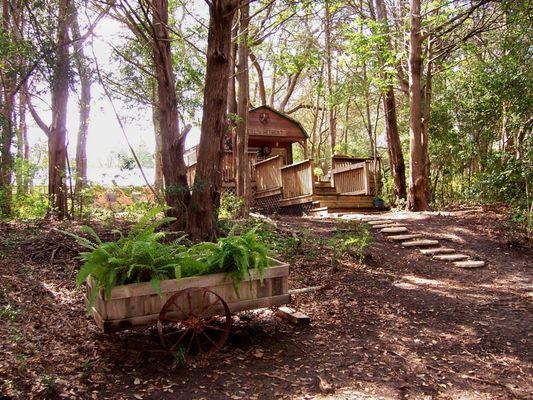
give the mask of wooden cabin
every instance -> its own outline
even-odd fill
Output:
[[[381,183],[379,160],[341,156],[333,156],[329,181],[316,182],[313,163],[310,159],[293,163],[293,146],[302,146],[305,154],[308,136],[301,124],[292,118],[267,106],[260,106],[249,111],[249,140],[248,147],[253,206],[260,211],[268,213],[276,212],[291,214],[319,214],[342,211],[362,211],[377,210],[373,205],[373,198],[379,191]],[[231,139],[226,146],[223,164],[223,191],[235,193],[235,181],[234,158],[231,146]],[[197,153],[197,146],[185,152],[185,162],[188,168],[188,176],[190,186],[194,181]]]

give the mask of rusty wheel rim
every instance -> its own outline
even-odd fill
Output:
[[[230,310],[224,299],[211,290],[203,288],[189,288],[176,293],[167,300],[161,309],[158,319],[158,332],[162,346],[170,352],[174,353],[181,350],[186,358],[193,355],[204,356],[212,355],[222,348],[230,334],[232,320]]]

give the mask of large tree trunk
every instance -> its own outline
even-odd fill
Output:
[[[87,150],[86,152],[91,106],[91,87],[92,83],[88,61],[84,54],[82,44],[77,12],[73,6],[72,29],[73,39],[79,40],[74,43],[74,57],[80,81],[79,116],[79,124],[76,148],[76,172],[75,195],[80,204],[81,190],[87,185]]]
[[[409,210],[414,211],[430,210],[427,202],[426,195],[425,163],[422,124],[422,107],[421,84],[422,62],[421,54],[422,50],[421,19],[421,13],[420,0],[410,0],[410,36],[409,59],[409,99],[410,121],[410,175],[408,203]]]
[[[55,63],[52,74],[51,90],[52,106],[52,122],[50,127],[48,140],[49,160],[49,180],[48,184],[49,200],[49,206],[48,215],[61,219],[68,217],[66,174],[67,143],[66,142],[67,130],[66,126],[70,71],[69,58],[69,40],[68,29],[70,25],[69,16],[70,0],[59,0],[58,15],[57,49],[55,55]]]
[[[163,172],[165,184],[165,202],[171,208],[167,211],[167,215],[177,218],[173,228],[180,230],[184,230],[186,226],[186,217],[187,209],[190,199],[190,194],[187,182],[186,168],[183,156],[185,135],[180,136],[179,129],[177,103],[174,78],[172,67],[172,59],[168,26],[168,0],[154,0],[152,4],[153,10],[153,23],[155,39],[153,46],[153,55],[157,82],[158,102],[159,108]]]
[[[236,156],[235,160],[236,178],[236,187],[237,197],[242,198],[244,202],[241,215],[245,217],[249,214],[251,193],[250,180],[250,172],[248,156],[248,128],[249,94],[248,46],[249,4],[247,1],[240,9],[239,36],[238,61],[238,70],[237,74],[238,86],[238,100],[237,104],[238,116],[238,121],[236,129]]]
[[[227,118],[227,100],[231,38],[231,23],[238,4],[238,0],[212,0],[209,7],[210,17],[208,36],[207,59],[202,122],[195,185],[189,210],[189,220],[188,231],[192,240],[214,240],[217,235],[217,212],[220,202],[220,195],[222,180],[223,141],[228,129]]]
[[[386,132],[388,145],[388,151],[390,167],[393,180],[393,200],[399,198],[405,200],[407,197],[405,173],[405,164],[400,139],[398,125],[397,121],[396,104],[394,89],[392,83],[387,85],[383,100],[383,106],[385,117]],[[384,33],[387,34],[387,45],[391,50],[392,46],[388,34],[389,33],[387,12],[384,0],[374,0],[374,6],[377,20],[383,24]]]
[[[152,107],[152,120],[154,132],[155,140],[155,149],[154,166],[155,170],[154,185],[155,189],[160,193],[162,193],[164,186],[163,164],[162,149],[162,139],[160,127],[160,123],[159,108],[157,105],[157,100],[154,92],[154,97]]]

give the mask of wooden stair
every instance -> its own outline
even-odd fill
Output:
[[[313,196],[313,207],[311,210],[311,215],[323,215],[342,212],[374,212],[385,211],[389,209],[388,207],[379,208],[374,206],[373,201],[373,196],[361,195],[354,195],[336,194],[334,187],[321,186],[319,187],[315,187],[315,193]]]

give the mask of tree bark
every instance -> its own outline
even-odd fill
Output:
[[[0,215],[7,216],[11,214],[12,198],[12,189],[11,185],[13,169],[13,158],[11,152],[11,148],[15,133],[14,124],[15,94],[13,89],[15,78],[13,71],[8,70],[4,71],[0,70],[0,74],[2,85],[2,92],[0,95],[0,147]],[[2,35],[9,39],[11,31],[11,11],[9,1],[2,0]]]
[[[386,132],[388,145],[388,151],[390,167],[393,180],[393,201],[398,198],[406,200],[407,196],[405,173],[405,164],[400,139],[398,125],[397,121],[396,104],[394,89],[392,83],[389,83],[384,94],[383,101],[383,106],[385,117]],[[393,49],[390,41],[387,12],[384,0],[374,0],[374,4],[376,19],[382,23],[384,32],[387,36],[387,45],[391,51]]]
[[[424,174],[424,161],[422,131],[422,108],[421,83],[422,61],[421,55],[422,49],[421,20],[421,0],[410,0],[410,35],[409,58],[409,101],[410,119],[409,123],[410,129],[410,171],[408,205],[408,209],[412,211],[418,211],[429,210],[429,206],[426,198],[426,187],[427,183]]]
[[[332,61],[331,34],[331,14],[329,8],[330,4],[329,0],[325,0],[325,39],[326,61],[326,68],[328,105],[328,122],[330,138],[331,156],[333,157],[335,153],[336,139],[337,134],[336,131],[336,117],[335,108],[333,105],[333,94]]]
[[[80,82],[79,117],[79,124],[76,148],[76,180],[74,194],[80,203],[81,190],[87,185],[87,141],[91,108],[91,91],[92,81],[88,61],[83,51],[82,43],[80,40],[81,36],[76,8],[72,6],[72,25],[71,27],[73,39],[77,39],[73,46],[74,50],[74,58],[77,69]]]
[[[57,28],[57,47],[52,74],[51,90],[52,108],[52,122],[50,126],[48,139],[49,159],[49,167],[48,180],[49,204],[48,215],[61,219],[68,217],[66,174],[67,145],[66,141],[67,133],[66,123],[69,92],[70,67],[69,60],[69,38],[68,31],[70,24],[70,0],[60,0],[58,5]]]
[[[227,118],[227,101],[229,69],[229,62],[231,42],[231,23],[238,4],[238,0],[213,0],[209,3],[210,19],[208,37],[207,57],[202,122],[195,185],[189,209],[189,216],[188,232],[192,240],[214,240],[217,235],[217,210],[220,204],[220,194],[222,182],[223,141],[228,129]]]
[[[249,56],[250,60],[256,71],[258,78],[258,85],[260,101],[260,106],[264,106],[267,105],[266,92],[263,71],[255,55],[249,50]]]
[[[164,186],[163,163],[162,156],[162,139],[160,127],[160,121],[159,110],[155,93],[155,87],[154,92],[152,108],[152,120],[154,132],[155,140],[155,150],[154,165],[155,169],[154,186],[156,190],[160,193],[162,193]]]
[[[247,2],[240,8],[239,29],[238,64],[237,76],[238,86],[238,98],[237,105],[238,121],[236,129],[236,156],[235,160],[236,180],[236,191],[237,197],[243,199],[243,206],[241,210],[241,216],[245,217],[249,214],[251,198],[250,173],[248,154],[248,129],[249,93],[248,44],[249,8],[249,3]]]
[[[167,215],[176,218],[173,227],[177,230],[185,230],[187,221],[186,214],[190,198],[190,194],[188,186],[186,168],[183,156],[185,135],[180,136],[178,118],[177,102],[173,72],[168,23],[168,0],[154,0],[152,4],[153,10],[152,20],[154,35],[154,40],[152,47],[157,84],[158,102],[159,109],[163,171],[165,186],[165,203],[170,207],[167,211]]]

